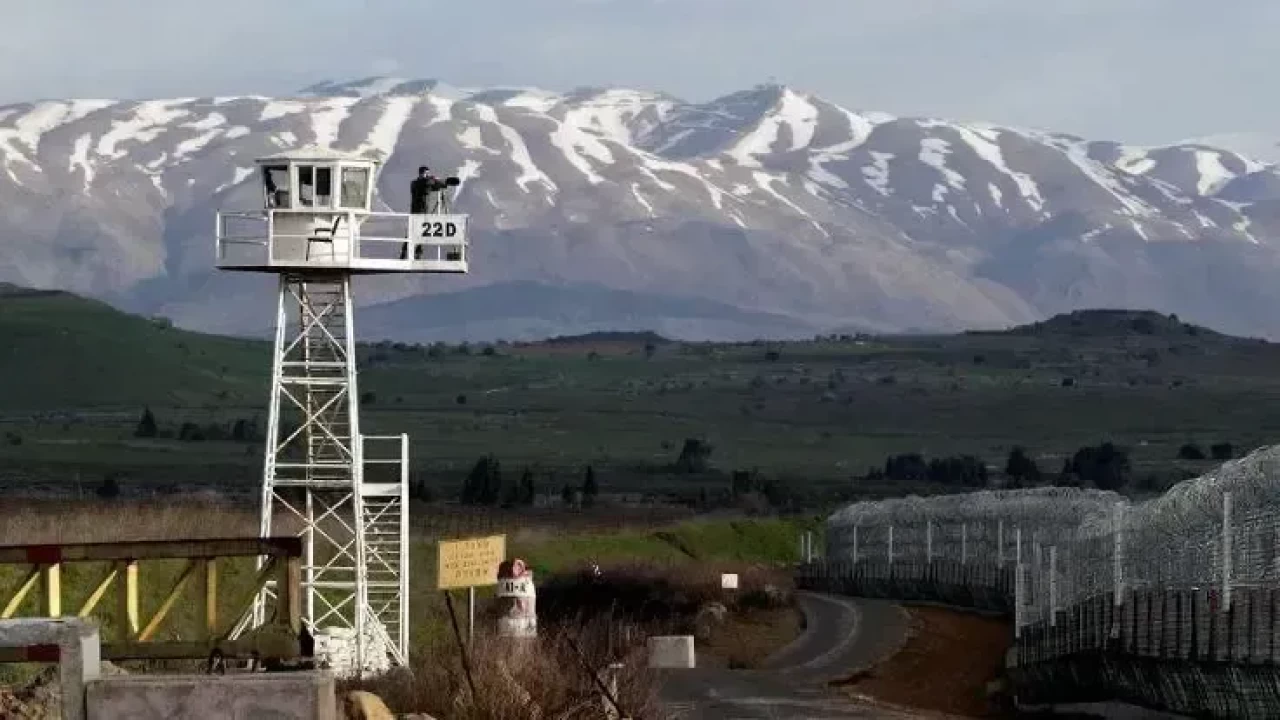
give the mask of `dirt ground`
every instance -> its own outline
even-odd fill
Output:
[[[747,669],[757,668],[765,659],[785,646],[800,635],[802,628],[801,613],[794,607],[765,610],[757,610],[729,615],[725,622],[716,629],[709,640],[697,643],[697,660],[700,667],[725,667]]]
[[[940,608],[919,607],[908,609],[911,616],[911,635],[902,650],[881,665],[840,684],[840,688],[852,695],[868,697],[898,706],[931,710],[962,717],[999,717],[998,711],[989,707],[986,697],[987,684],[998,677],[1003,666],[1005,653],[1012,641],[1012,629],[1006,621]]]

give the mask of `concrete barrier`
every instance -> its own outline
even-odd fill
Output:
[[[690,669],[696,667],[696,658],[694,640],[694,636],[653,636],[648,639],[649,667],[665,669]]]
[[[238,720],[244,718],[271,718],[275,720],[338,720],[334,678],[328,671],[301,671],[294,672],[234,674],[230,675],[132,675],[101,678],[88,683],[86,693],[89,720]]]
[[[59,683],[61,714],[62,720],[82,720],[86,717],[85,704],[85,686],[100,676],[100,646],[98,630],[93,624],[74,618],[24,618],[0,621],[0,647],[13,653],[4,653],[8,659],[36,662],[57,662],[59,666]]]

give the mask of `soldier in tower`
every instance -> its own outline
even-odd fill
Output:
[[[410,183],[410,214],[428,214],[428,199],[440,181],[429,172],[428,166],[421,166],[418,170],[418,176]]]

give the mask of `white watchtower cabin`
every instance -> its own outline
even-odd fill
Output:
[[[304,625],[316,640],[316,655],[342,674],[357,674],[408,662],[408,435],[368,436],[361,434],[351,285],[353,276],[398,273],[467,273],[467,216],[449,213],[449,188],[435,192],[428,215],[372,211],[379,160],[368,156],[320,148],[303,148],[257,160],[263,200],[261,209],[217,212],[216,265],[223,270],[278,274],[272,382],[261,494],[261,535],[296,528],[305,541],[302,592]],[[263,624],[274,595],[272,584],[236,632]]]

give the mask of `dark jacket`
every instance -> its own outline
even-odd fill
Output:
[[[411,201],[410,214],[427,214],[428,199],[429,195],[432,191],[435,183],[439,182],[433,177],[429,175],[426,177],[419,177],[414,179],[411,183],[410,191]]]

